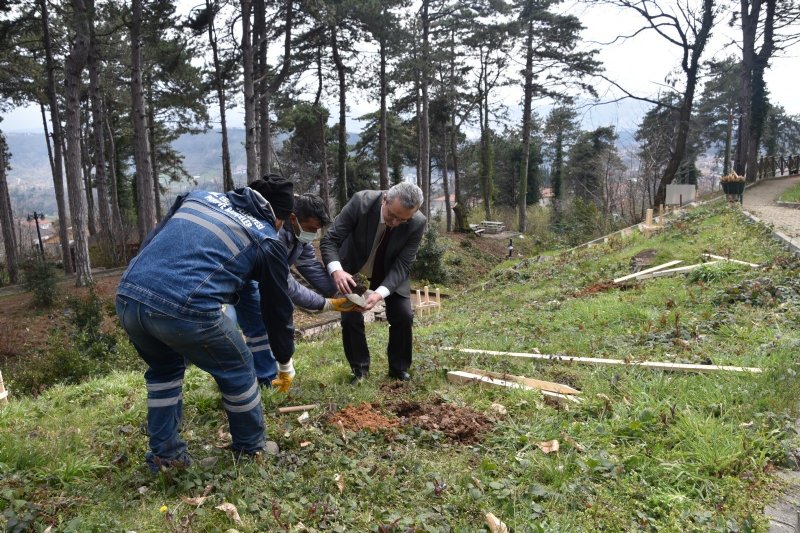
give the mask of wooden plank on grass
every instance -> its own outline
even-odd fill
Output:
[[[700,263],[686,266],[672,269],[663,270],[652,272],[637,276],[636,279],[640,280],[686,273],[701,267],[718,263],[720,261],[710,261],[712,262]]]
[[[727,261],[752,267],[753,268],[760,268],[761,265],[748,262],[725,257],[712,254],[705,253],[701,256],[708,258]]]
[[[643,270],[639,272],[633,273],[613,280],[613,283],[617,284],[634,278],[638,278],[638,276],[670,267],[683,262],[682,260],[674,260],[666,263]]]
[[[309,404],[307,405],[303,405],[283,407],[278,407],[278,412],[282,414],[305,411],[317,408],[319,404]]]
[[[464,371],[471,373],[523,384],[537,389],[569,395],[576,394],[580,394],[580,391],[563,384],[519,376],[505,373],[489,371],[467,367]]]
[[[634,366],[669,371],[677,371],[707,373],[723,371],[757,373],[761,373],[763,369],[747,367],[692,364],[645,361],[628,361],[617,359],[591,358],[554,355],[511,352],[449,347],[443,347],[442,350],[456,351],[464,353],[509,356],[523,358],[582,364],[617,366]]]
[[[463,371],[449,371],[447,375],[448,381],[452,383],[465,383],[476,382],[483,383],[497,387],[501,387],[528,390],[536,390],[542,393],[546,397],[551,398],[559,402],[568,401],[575,403],[579,403],[579,399],[571,395],[561,394],[545,390],[538,389],[524,384]]]

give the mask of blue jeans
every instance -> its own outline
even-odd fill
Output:
[[[225,312],[233,321],[237,322],[243,333],[248,347],[252,353],[256,375],[260,384],[269,385],[277,375],[277,362],[271,351],[268,335],[262,319],[258,292],[254,291],[252,293],[240,294],[240,298],[235,307],[230,305],[226,306]]]
[[[180,319],[161,313],[149,306],[118,294],[116,301],[116,309],[123,327],[140,356],[148,365],[145,378],[147,388],[148,424],[151,451],[147,456],[148,464],[169,462],[183,457],[187,446],[178,433],[182,417],[182,388],[186,359],[213,376],[221,391],[229,423],[233,450],[251,453],[263,449],[265,442],[263,413],[258,385],[253,366],[253,357],[233,322],[223,314],[211,321]]]

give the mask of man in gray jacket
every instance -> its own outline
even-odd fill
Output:
[[[410,300],[410,270],[426,227],[426,218],[418,210],[424,198],[421,189],[413,184],[404,182],[393,186],[387,191],[360,191],[346,204],[321,242],[320,248],[327,268],[338,290],[345,294],[352,292],[356,285],[353,274],[360,272],[370,279],[370,289],[374,292],[367,297],[366,310],[371,309],[381,300],[385,301],[387,319],[389,323],[389,341],[387,351],[390,377],[405,381],[411,379],[408,373],[412,360],[412,333],[413,317]],[[363,316],[358,313],[343,313],[341,320],[344,351],[353,372],[351,383],[357,384],[369,374],[370,356],[366,340]]]

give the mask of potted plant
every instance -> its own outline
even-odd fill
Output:
[[[745,182],[745,177],[739,175],[734,171],[731,173],[721,177],[720,180],[723,190],[727,194],[743,194]]]

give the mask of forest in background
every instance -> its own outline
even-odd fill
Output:
[[[529,206],[537,204],[543,184],[553,193],[549,230],[570,235],[580,225],[604,232],[616,223],[639,219],[646,208],[663,203],[668,183],[696,183],[701,174],[698,161],[711,152],[724,173],[734,170],[753,182],[758,155],[797,153],[800,121],[771,100],[763,76],[772,56],[796,44],[798,7],[793,1],[693,2],[606,0],[602,3],[639,14],[642,32],[654,32],[681,56],[657,96],[627,95],[653,104],[634,134],[638,149],[622,158],[617,145],[619,133],[610,125],[583,132],[577,120],[576,99],[595,97],[596,81],[605,78],[595,45],[582,41],[580,19],[559,10],[559,2],[526,0],[457,2],[426,0],[416,2],[353,0],[328,1],[206,0],[181,13],[166,0],[99,1],[87,0],[21,2],[11,0],[0,5],[0,100],[5,108],[31,104],[40,106],[59,220],[69,220],[74,240],[74,262],[69,252],[66,224],[58,224],[65,270],[75,272],[78,286],[91,281],[90,235],[111,262],[125,263],[127,243],[140,241],[163,215],[170,183],[194,180],[176,143],[181,136],[211,130],[211,107],[219,117],[220,189],[234,188],[233,142],[226,114],[234,105],[244,106],[244,174],[249,180],[275,170],[293,179],[300,190],[318,192],[336,212],[356,190],[386,187],[404,177],[406,167],[427,195],[421,211],[431,213],[431,196],[444,196],[443,229],[465,230],[471,217],[493,219],[499,210],[514,210],[518,231],[527,231]],[[0,192],[4,247],[11,274],[18,252],[6,172],[14,157],[1,143]],[[741,54],[710,63],[704,54],[712,30],[723,23],[739,27]],[[377,112],[359,118],[366,124],[356,140],[346,128],[347,108],[356,97],[377,103]],[[508,87],[518,88],[522,117],[513,122],[500,95]]]

